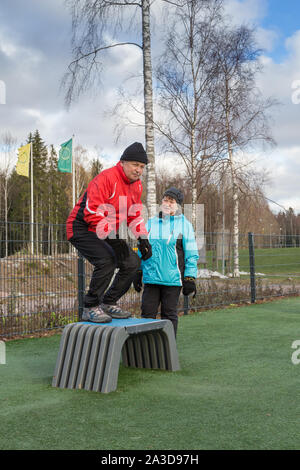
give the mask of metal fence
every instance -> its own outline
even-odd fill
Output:
[[[89,283],[92,270],[91,265],[83,259],[67,241],[64,225],[34,224],[33,241],[30,236],[30,223],[0,222],[0,337],[10,337],[33,334],[63,327],[68,323],[77,321],[82,311],[84,293]],[[300,259],[299,236],[287,237],[281,235],[239,234],[239,277],[233,277],[233,242],[231,233],[204,233],[197,282],[197,294],[194,298],[181,296],[179,306],[179,315],[234,304],[249,303],[281,296],[300,294]],[[120,301],[121,305],[139,317],[141,296],[131,288]]]
[[[198,271],[198,277],[197,281],[198,291],[195,299],[187,298],[182,299],[181,305],[185,312],[194,311],[200,311],[204,309],[220,307],[232,304],[246,303],[252,303],[277,297],[300,294],[300,239],[298,234],[293,236],[257,234],[249,233],[239,235],[239,276],[235,277],[233,273],[233,234],[217,232],[204,235],[206,240],[205,247],[206,259]]]
[[[47,330],[64,325],[76,319],[78,309],[76,304],[77,292],[77,255],[71,251],[65,236],[65,227],[60,225],[34,224],[33,241],[30,236],[30,223],[0,223],[0,336],[6,336],[23,335]]]

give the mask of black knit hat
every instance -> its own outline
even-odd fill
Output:
[[[182,192],[178,189],[174,187],[169,187],[171,188],[167,189],[163,195],[163,197],[167,196],[172,198],[175,199],[178,204],[181,205],[183,202],[184,197]]]
[[[148,163],[148,160],[147,155],[142,144],[138,142],[135,142],[125,149],[124,153],[123,154],[120,159],[122,161],[135,161],[146,164]]]

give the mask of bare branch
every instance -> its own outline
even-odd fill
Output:
[[[181,0],[180,2],[180,0],[176,2],[176,1],[167,0],[163,0],[164,3],[167,3],[177,7],[183,7],[186,2]]]
[[[71,70],[73,64],[77,63],[77,64],[83,59],[93,55],[94,56],[96,56],[98,52],[109,49],[115,47],[125,45],[132,45],[136,46],[142,50],[143,48],[139,44],[132,42],[125,42],[121,43],[118,43],[110,45],[97,48],[94,50],[86,54],[81,55],[81,56],[70,63],[68,67]]]
[[[135,7],[135,11],[142,5],[140,1],[118,0],[114,1],[110,0],[65,0],[72,13],[72,35],[73,59],[68,66],[68,71],[64,76],[60,86],[66,90],[65,99],[66,105],[69,106],[75,97],[77,97],[84,91],[92,87],[97,82],[101,82],[102,60],[101,55],[118,46],[133,45],[142,50],[141,45],[133,41],[127,41],[121,42],[117,39],[121,31],[124,27],[123,16],[126,13],[124,7],[130,6]],[[113,38],[111,44],[107,44],[107,34]],[[131,20],[126,21],[127,27],[132,27]]]
[[[112,0],[113,1],[106,0],[102,0],[102,3],[107,6],[126,6],[130,5],[137,6],[141,6],[140,2],[132,2],[124,0],[124,2],[119,2]]]

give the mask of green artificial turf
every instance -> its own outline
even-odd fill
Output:
[[[299,397],[300,365],[294,365],[291,360],[293,342],[300,339],[300,298],[291,298],[264,304],[210,311],[180,318],[177,342],[181,368],[179,372],[130,369],[120,366],[118,391],[107,394],[82,390],[69,390],[52,388],[51,383],[61,336],[16,340],[6,343],[6,365],[0,365],[0,449],[57,449],[140,450],[263,449],[300,449],[300,402]]]

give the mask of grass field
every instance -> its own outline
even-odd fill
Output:
[[[269,274],[287,274],[294,273],[300,275],[300,248],[268,248],[263,249],[255,249],[255,262],[256,272],[259,272]],[[249,255],[247,250],[241,250],[240,255],[241,270],[249,271]]]
[[[290,248],[255,248],[255,268],[256,272],[272,275],[280,275],[295,274],[300,279],[300,247],[292,247]],[[248,249],[241,249],[239,252],[240,271],[249,272],[249,253]],[[207,252],[207,265],[208,269],[213,269],[212,257],[213,253],[210,251]],[[220,261],[218,266],[221,266]]]
[[[51,384],[61,335],[10,341],[6,343],[6,365],[0,365],[0,449],[53,449],[143,450],[262,449],[300,449],[300,402],[299,397],[300,365],[294,365],[291,360],[293,342],[300,339],[300,298],[289,298],[262,304],[216,310],[180,317],[177,343],[181,367],[179,372],[127,369],[121,365],[117,391],[109,394],[76,390],[54,389]]]

